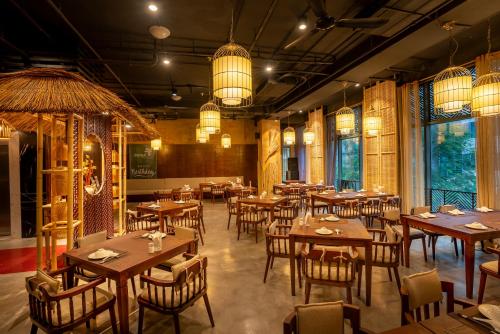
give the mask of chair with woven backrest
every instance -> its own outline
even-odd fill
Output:
[[[396,283],[399,290],[401,286],[398,268],[400,261],[399,257],[400,255],[400,249],[401,239],[398,240],[397,236],[393,230],[388,224],[382,229],[368,229],[368,232],[372,234],[372,266],[377,267],[387,268],[390,281],[392,281],[391,267],[393,269]],[[357,266],[358,278],[358,284],[357,295],[360,296],[361,284],[363,268],[366,262],[365,257],[365,249],[361,247],[357,248],[358,254]]]
[[[49,273],[38,270],[35,276],[26,278],[26,289],[28,293],[30,318],[32,322],[31,333],[34,334],[40,329],[48,333],[61,333],[69,331],[85,323],[89,327],[90,321],[105,311],[109,311],[111,324],[113,333],[118,333],[116,323],[116,319],[114,307],[116,297],[111,293],[97,287],[105,282],[105,278],[101,277],[97,278],[91,282],[86,284],[67,289],[64,283],[67,281],[67,275],[71,268],[66,267]],[[55,278],[62,275],[62,282]]]
[[[378,198],[374,198],[372,199],[367,199],[366,201],[362,201],[359,203],[359,207],[360,213],[362,217],[365,217],[365,222],[367,227],[372,227],[374,219],[379,217],[381,212],[380,208],[380,204],[381,202]]]
[[[360,327],[361,320],[359,307],[353,305],[345,304],[341,301],[336,302],[318,303],[303,305],[296,305],[295,310],[285,318],[283,326],[283,334],[309,334],[332,333],[344,333],[344,322],[348,318],[353,334],[367,334],[371,332]]]
[[[266,249],[267,259],[263,282],[266,283],[267,275],[270,268],[272,268],[275,258],[284,258],[289,259],[289,239],[288,235],[292,226],[278,224],[276,221],[267,225],[265,234],[266,238]],[[295,243],[295,253],[296,257],[299,286],[302,287],[301,266],[301,259],[303,244],[301,243]]]
[[[204,245],[204,241],[201,229],[201,220],[199,214],[199,207],[192,207],[194,208],[184,209],[181,215],[171,216],[171,222],[172,226],[177,227],[177,226],[190,228],[198,231],[198,235],[201,241],[202,245]]]
[[[142,293],[138,298],[139,310],[138,333],[142,333],[144,318],[144,312],[145,308],[164,314],[173,315],[176,334],[180,334],[180,329],[179,314],[189,307],[193,306],[196,301],[203,297],[207,311],[212,327],[215,326],[211,310],[207,293],[207,258],[202,256],[196,255],[186,261],[172,267],[172,274],[171,278],[165,279],[156,278],[148,275],[140,275],[141,282],[146,285]]]
[[[404,247],[404,242],[403,227],[400,220],[401,214],[399,209],[392,209],[384,212],[380,218],[382,226],[385,226],[386,224],[390,225],[402,242],[402,247],[400,247],[401,258],[401,263],[404,264],[404,259],[403,255]],[[420,239],[422,243],[424,259],[427,263],[427,252],[425,238],[426,240],[426,234],[422,230],[411,227],[409,227],[409,244],[408,246],[410,249],[412,241]]]
[[[190,257],[194,255],[198,254],[198,239],[199,241],[198,232],[196,229],[178,226],[172,227],[169,228],[168,234],[174,235],[179,238],[186,239],[192,239],[193,241],[192,245],[189,250],[189,253],[185,253],[176,256],[167,260],[156,267],[156,268],[167,271],[171,272],[173,266],[181,263],[185,261]],[[151,272],[149,270],[148,274],[149,276]]]
[[[155,191],[153,194],[155,201],[159,201],[162,202],[172,200],[173,198],[172,190],[170,188],[169,190],[163,191]]]
[[[312,212],[312,201],[311,194],[313,194],[309,191],[308,190],[305,194],[304,200],[306,209],[306,212]],[[322,212],[324,213],[328,211],[328,207],[329,207],[328,203],[316,200],[314,204],[316,209],[318,213]]]
[[[254,226],[255,234],[255,238],[256,244],[258,241],[258,236],[257,227],[260,226],[262,227],[265,222],[266,222],[267,218],[263,212],[263,211],[252,205],[241,204],[240,209],[237,220],[238,234],[237,240],[241,239],[240,238],[241,228],[242,227],[248,231],[250,230],[250,226]]]
[[[487,250],[492,253],[498,255],[498,259],[491,261],[486,262],[481,264],[479,268],[481,273],[479,289],[478,294],[478,304],[482,304],[485,289],[487,276],[489,275],[498,279],[500,279],[500,248],[488,247]]]
[[[274,214],[274,219],[277,220],[279,224],[284,225],[291,225],[293,224],[293,220],[298,217],[299,207],[298,203],[294,202],[291,203],[287,205],[279,205],[275,208],[276,210]]]
[[[347,301],[352,304],[352,293],[351,289],[356,277],[356,261],[358,256],[357,252],[350,247],[338,247],[314,245],[311,249],[305,248],[302,255],[305,279],[305,304],[309,303],[311,288],[312,284],[329,285],[341,287],[345,287],[347,291]]]
[[[232,215],[237,216],[238,212],[237,211],[237,203],[238,197],[236,197],[238,196],[228,197],[227,202],[228,218],[227,229],[229,230],[231,219]]]
[[[347,200],[341,203],[336,204],[334,210],[335,213],[339,218],[352,219],[360,218],[360,213],[359,202],[356,198],[355,200]]]
[[[288,204],[296,203],[299,208],[302,208],[303,204],[303,198],[302,194],[301,189],[297,187],[293,187],[285,190],[284,193],[285,196]]]
[[[216,184],[211,186],[211,195],[212,203],[215,203],[215,199],[218,197],[220,197],[223,199],[225,199],[225,186],[223,185]]]
[[[443,292],[446,292],[446,302],[445,300],[446,313],[453,313],[455,304],[465,307],[475,306],[474,304],[464,300],[454,298],[454,284],[451,282],[441,281],[436,268],[427,272],[419,273],[403,277],[401,291],[401,325],[404,325],[419,322],[430,318],[439,316],[441,312],[440,307],[440,303],[443,299]],[[431,316],[431,308],[433,309]]]
[[[382,213],[389,210],[393,210],[397,209],[400,210],[401,206],[401,201],[399,196],[393,196],[385,198],[381,198],[380,203],[380,212]]]
[[[159,230],[160,226],[158,219],[155,215],[148,214],[139,216],[137,211],[127,210],[126,215],[126,232],[128,233],[140,230]]]

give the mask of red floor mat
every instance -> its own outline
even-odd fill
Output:
[[[31,247],[27,248],[6,249],[0,250],[0,274],[4,274],[20,272],[34,271],[36,268],[36,247]],[[57,255],[62,254],[66,250],[66,246],[57,246]],[[41,262],[45,265],[45,259]]]

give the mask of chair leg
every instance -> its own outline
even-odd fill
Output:
[[[404,253],[404,243],[405,242],[401,241],[400,246],[400,261],[402,266],[406,265],[405,264]]]
[[[206,233],[206,230],[203,217],[202,215],[200,218],[201,225],[203,229],[203,233],[207,234]]]
[[[387,267],[388,274],[390,282],[391,281],[392,283],[392,276],[391,272],[390,267]]]
[[[241,239],[240,238],[241,223],[237,221],[237,229],[238,231],[237,240]]]
[[[424,236],[422,239],[422,243],[424,258],[425,262],[427,262],[427,252],[426,248],[425,235]]]
[[[265,270],[263,283],[266,283],[267,276],[270,264],[271,259],[271,255],[268,255],[267,258]]]
[[[346,286],[347,294],[347,300],[349,304],[352,304],[352,290],[350,286],[348,286],[347,288]]]
[[[200,240],[202,244],[203,245],[204,245],[204,241],[203,236],[201,230],[200,224],[198,222],[197,229],[199,234]]]
[[[255,240],[257,244],[258,242],[258,236],[257,225],[259,224],[254,224],[255,228]]]
[[[432,239],[433,239],[432,242],[432,254],[433,260],[434,262],[436,258],[435,253],[437,252],[435,252],[437,240],[438,240],[438,236],[433,236]]]
[[[274,261],[274,257],[271,258],[270,268],[273,269]]]
[[[113,334],[117,334],[118,332],[116,317],[115,311],[114,304],[109,308],[111,327],[112,325],[112,332]],[[141,333],[142,329],[142,327],[140,332],[139,330],[139,333]]]
[[[459,257],[458,247],[456,238],[452,238],[452,241],[454,245],[454,248],[456,257]]]
[[[311,283],[307,282],[306,281],[305,288],[305,304],[308,304],[310,299],[311,285]]]
[[[299,288],[302,288],[302,272],[301,274],[302,268],[301,269],[302,263],[301,265],[302,261],[300,257],[297,257],[296,262],[297,260],[297,271],[299,284]]]
[[[480,282],[478,293],[478,304],[482,304],[484,295],[485,287],[486,283],[487,275],[485,272],[481,271]]]
[[[399,274],[398,267],[393,267],[395,279],[397,284],[398,290],[398,292],[401,288],[400,278]]]
[[[208,295],[205,293],[203,296],[203,297],[207,311],[211,324],[212,327],[216,326],[215,325],[211,309],[209,302]]]
[[[358,280],[357,285],[358,283],[357,290],[357,296],[360,297],[361,284],[363,269],[363,265],[359,264],[357,266],[358,276]]]
[[[460,240],[461,246],[461,253],[463,257],[464,255],[464,240]]]
[[[133,292],[134,298],[137,298],[136,290],[135,281],[134,277],[131,277],[130,280],[131,281],[131,285]]]
[[[38,327],[34,324],[32,324],[30,332],[30,334],[36,334],[38,329]]]
[[[180,326],[179,315],[176,313],[173,314],[174,322],[175,332],[176,334],[180,334],[181,333],[180,328]]]
[[[227,230],[229,230],[231,218],[231,213],[229,213],[228,223],[227,226]]]

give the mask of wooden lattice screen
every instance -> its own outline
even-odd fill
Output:
[[[368,110],[372,106],[380,113],[382,120],[382,130],[376,135],[363,134],[363,184],[365,189],[371,190],[375,187],[382,186],[384,192],[399,194],[398,182],[399,178],[398,161],[398,148],[397,137],[398,131],[397,112],[396,86],[394,81],[387,81],[385,82],[377,82],[375,86],[364,89],[363,111]],[[366,113],[363,112],[363,119]]]
[[[309,125],[313,130],[315,134],[314,144],[306,146],[306,156],[308,160],[309,171],[307,172],[308,176],[307,181],[315,184],[325,180],[325,175],[324,154],[325,150],[324,139],[324,123],[323,109],[321,106],[309,114]]]

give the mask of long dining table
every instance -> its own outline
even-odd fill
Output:
[[[182,212],[185,209],[196,207],[199,203],[192,201],[187,201],[183,203],[179,203],[178,201],[161,201],[157,203],[152,202],[150,203],[142,203],[136,207],[137,211],[141,213],[149,213],[156,214],[158,217],[160,229],[163,233],[165,229],[164,217]]]
[[[110,239],[87,247],[77,248],[68,251],[63,254],[66,264],[72,267],[77,266],[108,278],[116,282],[116,292],[118,311],[118,316],[120,333],[129,333],[129,312],[128,279],[143,273],[149,269],[164,262],[169,259],[178,255],[192,250],[194,240],[190,239],[185,239],[168,235],[162,240],[162,250],[152,254],[148,253],[148,245],[150,239],[141,237],[148,231],[136,231],[123,236]],[[88,255],[101,248],[108,249],[120,254],[119,257],[105,262],[89,260]],[[70,288],[73,283],[73,271],[69,271],[68,282]]]
[[[366,297],[365,302],[368,307],[371,303],[372,273],[372,237],[359,219],[341,219],[337,222],[323,221],[319,219],[327,215],[319,215],[310,219],[307,225],[299,225],[299,218],[295,219],[292,227],[289,233],[289,246],[291,290],[292,296],[295,296],[295,242],[318,244],[332,246],[344,246],[361,247],[365,248],[366,269],[365,286]],[[338,234],[322,235],[315,232],[315,230],[326,226],[329,230],[340,229],[342,233]]]
[[[466,295],[468,299],[473,297],[474,274],[475,266],[475,244],[476,242],[500,237],[500,211],[484,213],[475,211],[467,211],[462,215],[453,215],[446,213],[436,213],[436,218],[425,218],[415,215],[402,215],[401,222],[403,226],[404,252],[405,263],[406,267],[410,267],[409,228],[413,227],[430,231],[463,240],[464,244]],[[487,230],[480,230],[468,228],[464,225],[478,222],[486,226]]]
[[[255,207],[265,208],[269,210],[269,221],[274,221],[274,217],[275,207],[281,204],[286,202],[286,197],[281,196],[277,195],[271,196],[273,195],[268,195],[264,197],[258,196],[250,196],[246,198],[242,198],[237,200],[237,213],[238,211],[237,219],[239,219],[241,210],[241,204],[252,205],[257,206]]]
[[[329,191],[328,190],[321,192],[311,192],[311,198],[312,214],[314,217],[315,207],[315,202],[320,201],[328,204],[328,212],[331,213],[333,212],[333,205],[343,202],[347,200],[353,200],[357,199],[361,201],[366,200],[372,198],[385,198],[393,196],[393,194],[384,193],[380,192],[367,191],[353,192],[343,192]]]

